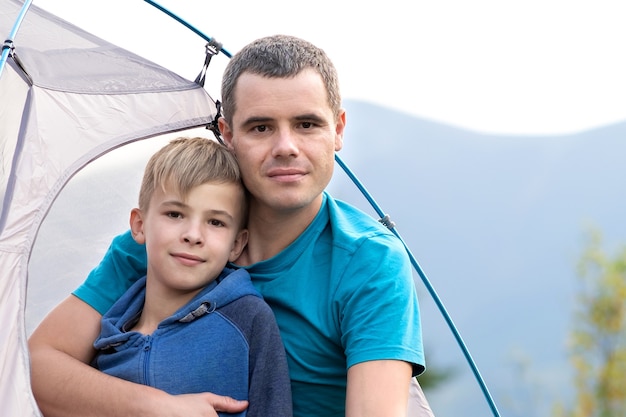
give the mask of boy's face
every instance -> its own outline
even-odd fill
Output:
[[[320,74],[311,69],[306,69],[296,76],[289,78],[270,78],[244,72],[238,79],[235,94],[236,109],[232,117],[232,127],[221,118],[220,125],[225,141],[236,153],[244,181],[254,200],[256,209],[263,208],[280,211],[289,211],[302,208],[321,201],[321,193],[330,181],[334,166],[334,153],[342,148],[345,113],[336,118],[328,103],[326,90]]]
[[[156,188],[147,211],[135,209],[131,212],[131,229],[137,243],[145,243],[148,257],[148,278],[154,287],[160,287],[163,297],[198,290],[216,278],[228,261],[236,260],[247,242],[247,230],[241,230],[242,218],[243,191],[241,186],[231,183],[206,183],[191,189],[187,196],[183,198],[166,187],[165,191],[160,187]]]

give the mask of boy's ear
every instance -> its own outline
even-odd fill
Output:
[[[145,244],[145,237],[143,229],[144,224],[141,210],[138,208],[132,208],[130,215],[130,227],[133,238],[138,244]]]
[[[234,262],[238,259],[246,245],[248,241],[248,235],[249,233],[247,229],[241,229],[238,233],[236,238],[233,244],[229,258],[229,262]]]

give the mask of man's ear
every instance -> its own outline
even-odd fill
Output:
[[[248,241],[248,237],[249,233],[247,229],[243,229],[238,232],[236,239],[233,244],[229,258],[229,262],[234,262],[238,259],[246,245]]]
[[[144,224],[142,211],[138,208],[132,208],[130,215],[130,227],[133,238],[138,244],[145,244],[145,237],[143,229]]]
[[[223,139],[225,144],[231,149],[233,148],[232,143],[233,133],[231,128],[223,116],[218,119],[218,125],[222,138]]]
[[[346,112],[342,108],[337,118],[335,129],[335,151],[337,152],[341,150],[343,146],[343,139],[346,122]]]

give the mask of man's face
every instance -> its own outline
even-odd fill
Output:
[[[252,195],[255,209],[263,209],[275,212],[290,211],[314,206],[316,211],[321,201],[321,194],[330,181],[334,166],[334,152],[341,150],[345,120],[344,112],[336,119],[327,101],[327,94],[321,77],[317,72],[307,69],[292,78],[270,78],[248,73],[242,74],[238,80],[235,92],[236,110],[232,117],[232,126],[228,126],[222,119],[220,125],[225,141],[235,150],[246,186]]]

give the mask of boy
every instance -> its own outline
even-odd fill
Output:
[[[139,197],[139,207],[131,210],[130,223],[132,236],[136,242],[146,246],[148,264],[147,275],[135,283],[111,308],[103,317],[101,333],[94,345],[98,352],[94,360],[95,366],[108,374],[161,389],[171,394],[195,393],[209,391],[249,402],[248,411],[236,415],[259,416],[291,416],[291,398],[286,358],[273,313],[252,285],[249,274],[245,270],[225,268],[227,262],[236,260],[247,243],[248,232],[245,228],[247,213],[247,199],[235,157],[226,147],[205,138],[179,139],[174,140],[152,156],[146,167]]]

